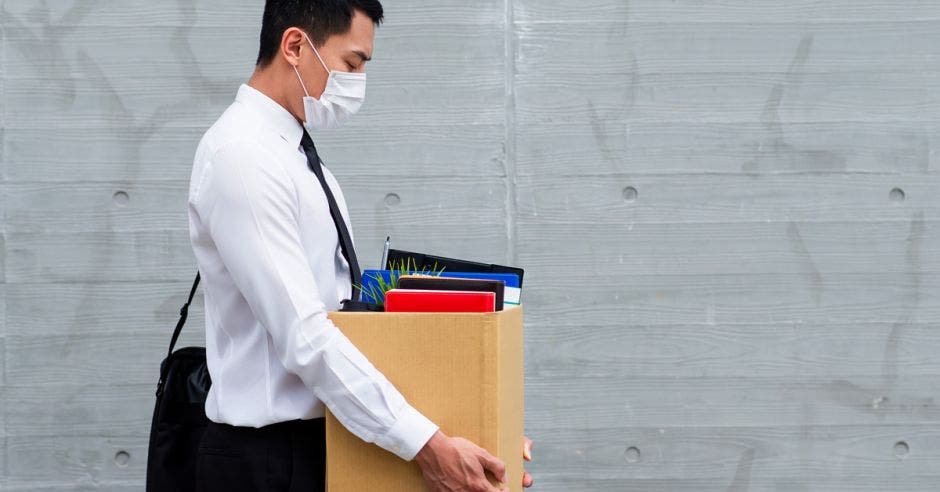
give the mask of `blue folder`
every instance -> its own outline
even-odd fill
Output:
[[[505,305],[519,305],[521,291],[518,275],[506,273],[449,272],[444,270],[439,277],[491,280],[497,280],[505,282]],[[391,282],[392,270],[384,270],[368,269],[363,272],[362,281],[362,301],[376,304],[383,303],[385,299],[376,299],[371,295],[372,289],[379,293],[379,277],[387,283]],[[426,271],[414,271],[410,272],[402,272],[402,275],[413,274],[427,274]]]

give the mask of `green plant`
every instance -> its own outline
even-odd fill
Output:
[[[413,274],[417,275],[440,276],[443,272],[445,268],[439,268],[436,262],[432,268],[418,269],[416,261],[412,258],[408,258],[393,262],[390,266],[390,272],[388,280],[381,274],[368,277],[375,279],[375,283],[371,283],[368,287],[364,289],[362,284],[353,286],[362,293],[361,297],[364,301],[370,299],[376,304],[384,306],[385,294],[390,290],[397,288],[399,279],[404,275],[408,275]]]

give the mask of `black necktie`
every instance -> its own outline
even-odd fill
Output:
[[[352,241],[345,222],[332,192],[325,179],[322,168],[322,162],[319,157],[312,139],[305,130],[300,143],[307,157],[309,169],[316,175],[327,198],[331,215],[338,234],[342,254],[350,266],[352,285],[352,301],[359,300],[359,290],[356,286],[361,286],[361,272]]]

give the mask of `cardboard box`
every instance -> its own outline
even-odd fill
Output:
[[[335,312],[329,316],[341,330],[402,393],[409,403],[437,424],[446,435],[468,438],[507,463],[510,491],[522,491],[524,412],[523,313],[521,306],[495,313],[381,313]],[[426,490],[419,467],[413,462],[406,462],[373,444],[363,442],[348,431],[328,412],[327,417],[327,492],[412,492]]]

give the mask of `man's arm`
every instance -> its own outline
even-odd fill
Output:
[[[297,191],[285,169],[258,142],[236,142],[225,145],[213,157],[203,183],[194,199],[197,211],[209,230],[226,268],[254,314],[271,336],[278,356],[287,370],[298,375],[344,426],[361,439],[374,443],[406,460],[411,460],[439,428],[407,403],[402,396],[329,319],[301,242],[298,221],[299,207]]]

